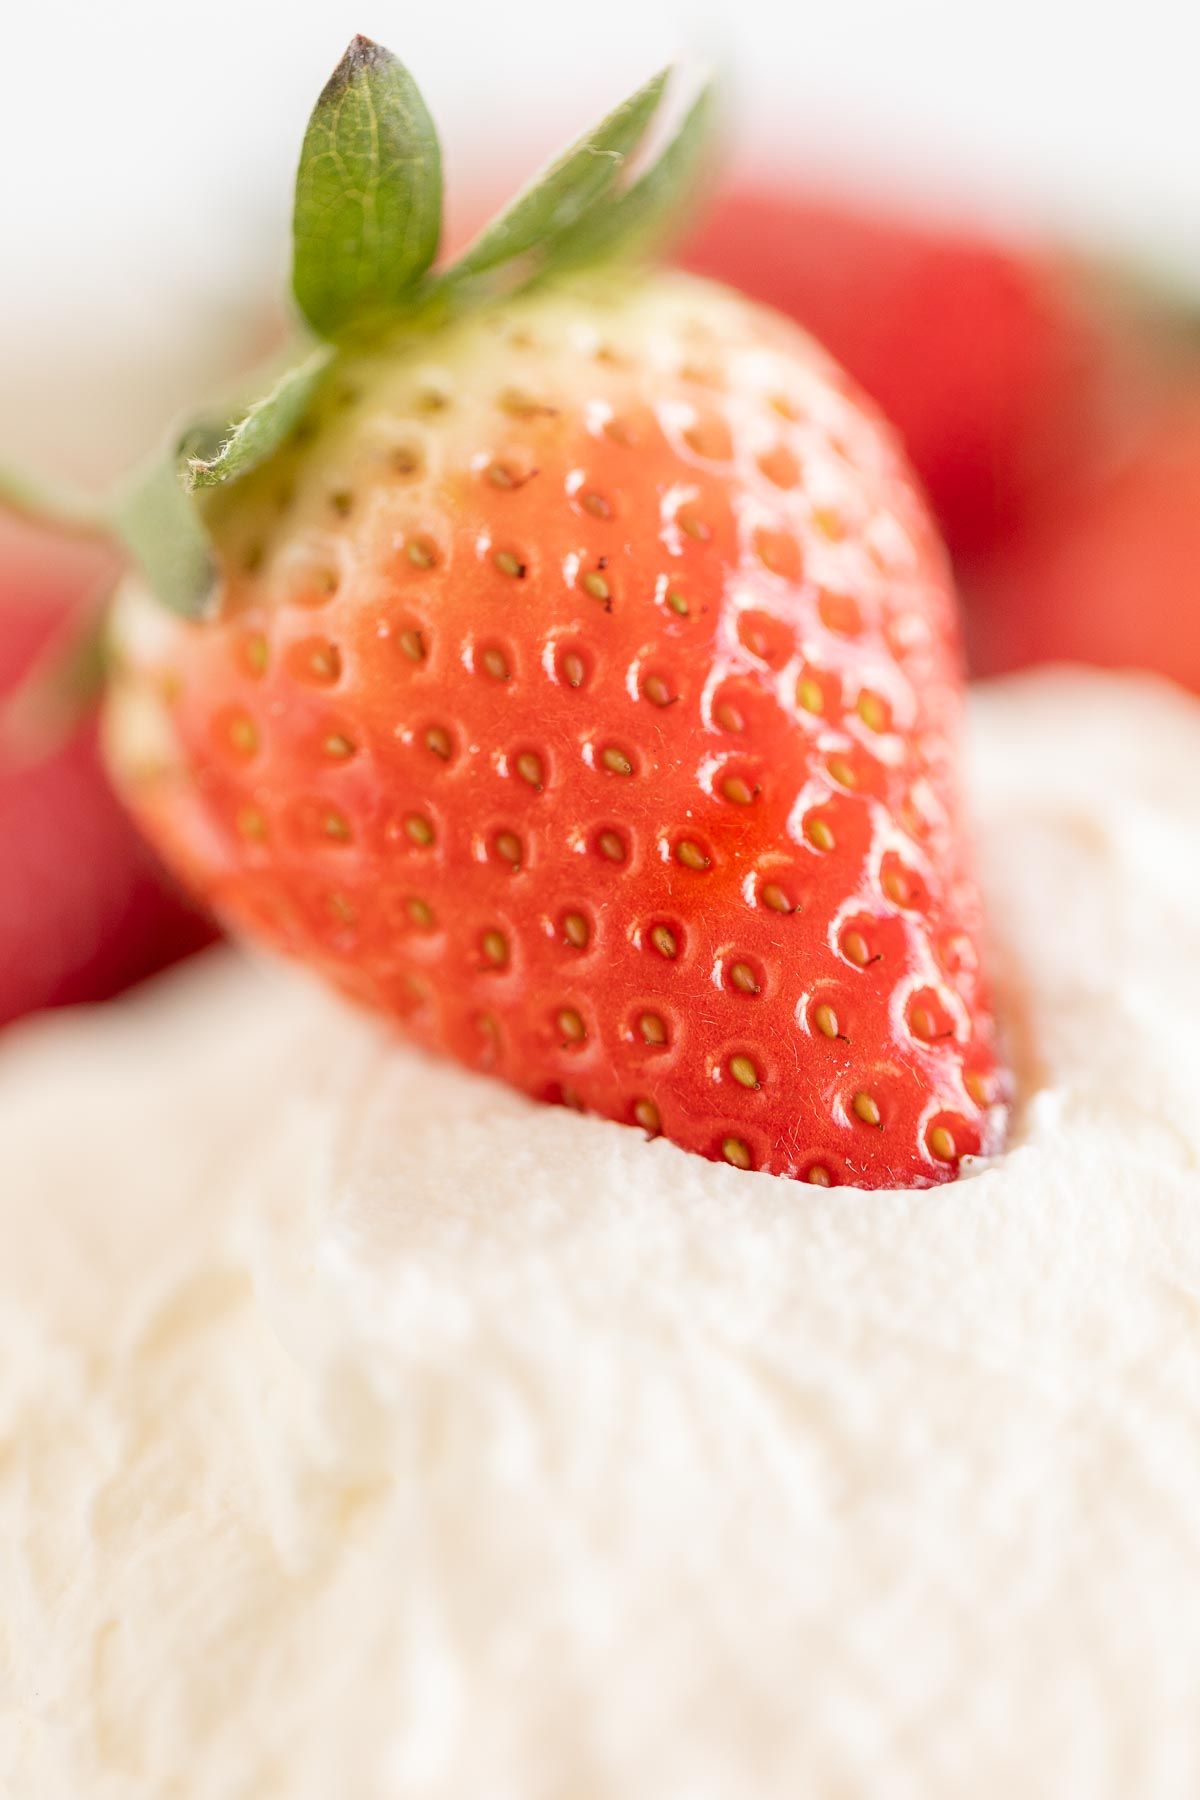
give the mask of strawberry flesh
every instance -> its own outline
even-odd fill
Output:
[[[423,1043],[530,1093],[632,1124],[706,1156],[823,1185],[930,1185],[999,1145],[1004,1088],[980,963],[980,901],[964,867],[954,779],[961,676],[955,605],[944,553],[891,435],[844,375],[793,327],[710,286],[675,276],[631,296],[582,291],[521,303],[443,334],[435,363],[405,352],[344,376],[285,467],[248,481],[222,524],[227,576],[219,619],[185,626],[126,599],[110,737],[131,800],[174,866],[234,925],[300,960]]]

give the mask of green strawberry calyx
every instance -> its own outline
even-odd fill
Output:
[[[435,329],[440,323],[564,273],[601,262],[644,260],[660,252],[701,183],[709,161],[717,105],[713,84],[703,84],[657,154],[641,157],[651,125],[659,118],[671,71],[658,73],[549,165],[445,268],[436,268],[442,221],[442,164],[436,130],[417,87],[404,65],[385,48],[360,35],[353,40],[318,99],[305,134],[296,181],[291,289],[300,320],[296,344],[240,398],[191,422],[162,453],[100,505],[56,492],[0,468],[0,505],[54,522],[62,529],[114,536],[121,542],[163,604],[186,617],[201,618],[212,608],[219,570],[207,527],[207,505],[214,489],[229,487],[266,462],[294,436],[342,352]]]

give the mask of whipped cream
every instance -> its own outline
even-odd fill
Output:
[[[1200,705],[1152,682],[1051,671],[974,693],[969,771],[1000,998],[1021,1089],[1011,1148],[954,1185],[920,1193],[823,1192],[706,1163],[628,1129],[546,1108],[407,1050],[297,977],[218,955],[111,1009],[26,1026],[0,1054],[0,1792],[46,1800],[172,1795],[181,1800],[797,1800],[797,1796],[1194,1800],[1200,1784]]]

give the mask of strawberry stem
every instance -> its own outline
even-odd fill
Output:
[[[89,537],[112,537],[112,527],[102,504],[66,486],[50,482],[0,465],[0,508],[60,534]]]
[[[106,623],[109,594],[107,586],[62,621],[17,684],[0,702],[0,758],[10,765],[29,766],[43,762],[72,737],[82,722],[94,709],[102,693],[107,671]]]

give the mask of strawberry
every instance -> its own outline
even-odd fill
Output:
[[[1069,659],[1109,666],[1153,669],[1200,693],[1200,388],[1184,383],[1176,397],[1151,413],[1129,444],[1106,460],[1098,457],[1061,495],[1058,508],[1020,535],[979,575],[971,616],[974,659],[982,673],[1002,672],[1039,661]]]
[[[979,959],[980,909],[959,836],[954,762],[962,687],[954,602],[943,549],[889,431],[840,370],[793,325],[711,284],[630,264],[692,173],[708,102],[703,94],[660,159],[632,184],[617,179],[662,93],[660,78],[593,131],[440,276],[432,276],[435,147],[409,76],[384,52],[357,39],[313,114],[298,184],[294,289],[310,325],[336,348],[312,351],[228,429],[188,434],[182,471],[201,496],[203,534],[188,522],[175,470],[121,515],[158,596],[131,584],[117,605],[107,741],[129,802],[176,870],[236,928],[297,959],[422,1042],[541,1098],[589,1109],[711,1157],[820,1184],[929,1185],[999,1145],[1004,1091]]]
[[[816,194],[751,189],[730,192],[710,213],[684,250],[688,267],[731,283],[789,314],[817,336],[860,382],[900,431],[955,558],[972,559],[998,545],[1039,506],[1064,472],[1084,456],[1126,345],[1080,278],[1044,253],[937,223],[874,211]]]
[[[208,941],[213,933],[207,921],[176,892],[112,791],[99,758],[95,718],[85,719],[49,754],[33,763],[0,742],[0,840],[4,845],[4,878],[0,886],[0,1025],[41,1007],[101,999]],[[13,688],[48,637],[111,568],[111,557],[91,546],[58,545],[6,521],[0,524],[0,695]]]

